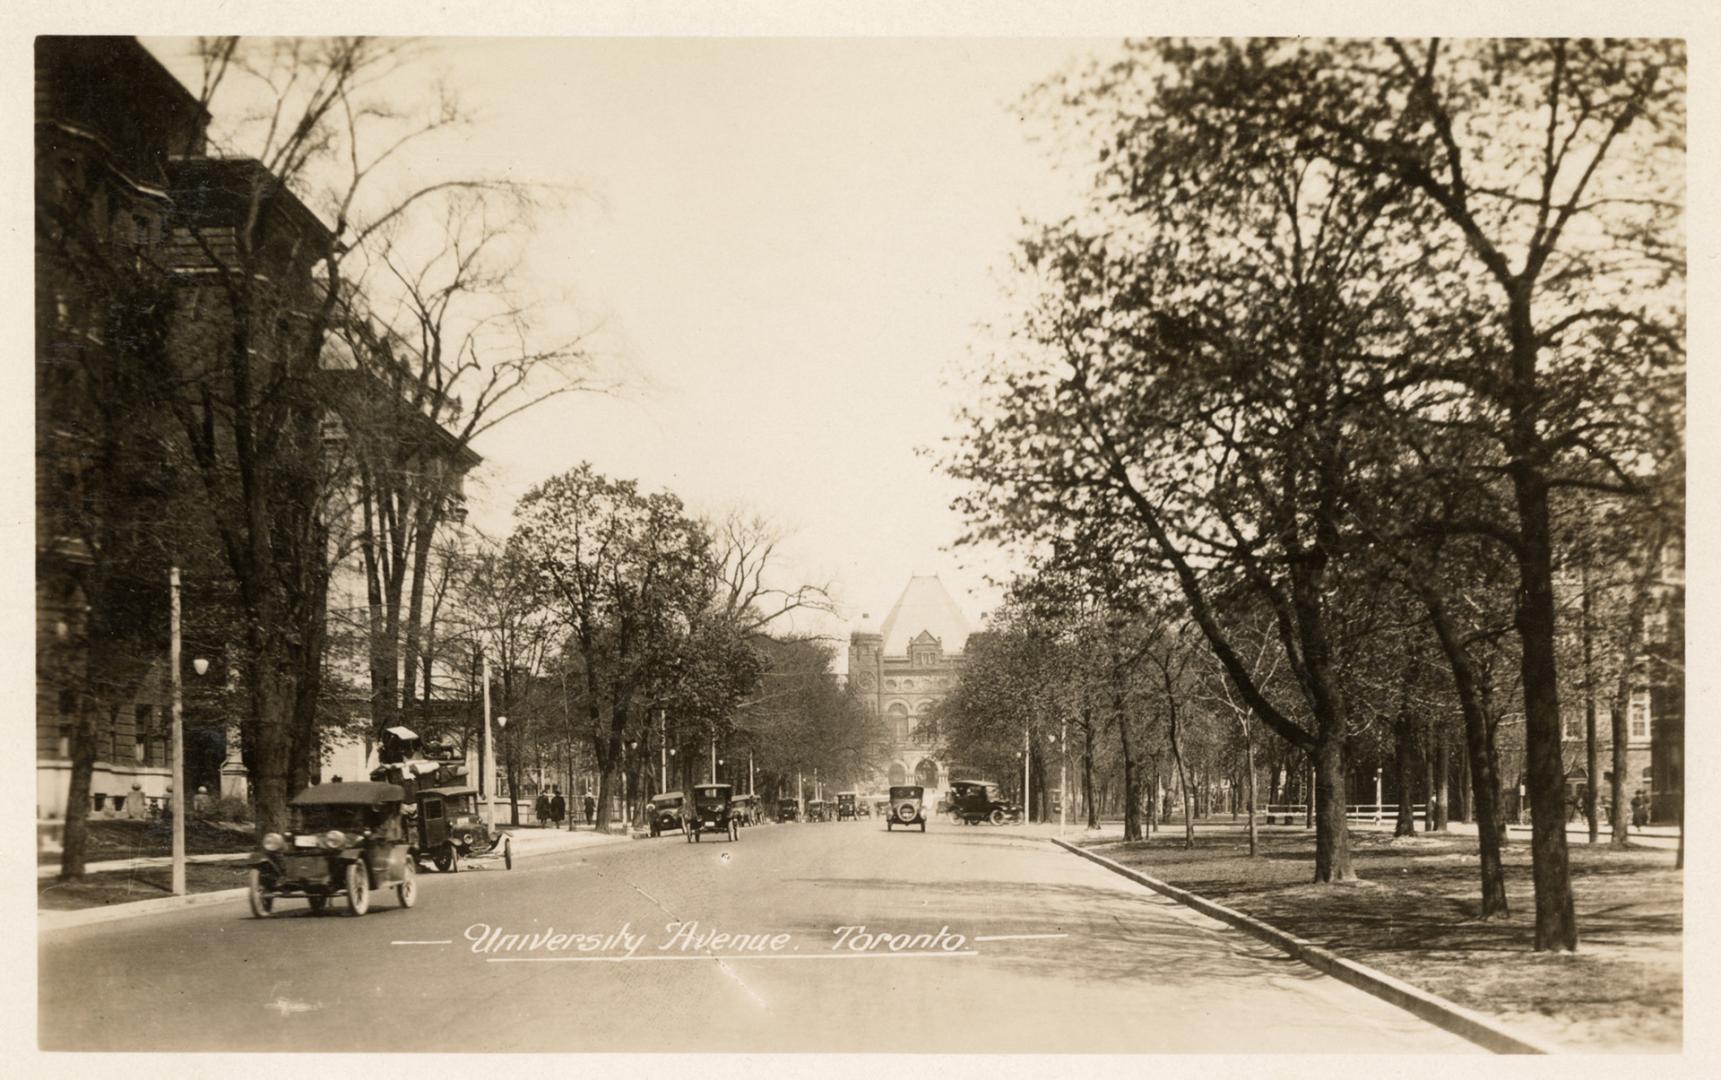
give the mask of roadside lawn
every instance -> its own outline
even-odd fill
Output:
[[[142,821],[115,819],[89,821],[85,863],[109,860],[171,855],[171,829],[168,820]],[[253,826],[233,823],[219,823],[188,817],[186,823],[186,850],[189,855],[249,852],[254,849],[257,839]],[[38,851],[38,865],[58,865],[60,858],[59,853],[43,853]]]
[[[163,866],[143,869],[92,874],[74,882],[61,882],[51,878],[38,881],[38,911],[57,911],[98,907],[171,896],[171,867]],[[197,893],[244,887],[247,883],[247,868],[243,862],[193,863],[186,866],[187,893]]]
[[[1199,831],[1194,849],[1184,849],[1181,828],[1140,843],[1100,840],[1085,843],[1108,858],[1227,906],[1501,1021],[1530,1036],[1575,1052],[1678,1052],[1682,1044],[1683,876],[1671,851],[1635,847],[1621,852],[1579,843],[1569,846],[1580,943],[1577,954],[1537,954],[1532,950],[1533,894],[1528,843],[1515,840],[1504,847],[1510,917],[1486,922],[1477,918],[1479,886],[1474,836],[1424,835],[1395,839],[1388,833],[1352,830],[1353,863],[1362,881],[1332,886],[1312,885],[1313,830],[1280,827],[1261,830],[1259,854],[1250,859],[1243,829]]]

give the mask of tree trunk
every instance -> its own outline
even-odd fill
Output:
[[[1245,720],[1244,731],[1246,758],[1246,795],[1248,846],[1249,857],[1256,856],[1258,843],[1256,805],[1255,751],[1249,728]]]
[[[1464,719],[1467,756],[1465,760],[1470,793],[1466,809],[1473,810],[1478,833],[1481,894],[1480,918],[1504,917],[1509,914],[1500,853],[1504,822],[1499,809],[1499,786],[1493,722],[1483,703],[1476,670],[1439,596],[1431,588],[1420,592],[1453,676]]]
[[[93,770],[99,756],[93,704],[80,700],[75,714],[77,718],[68,741],[71,765],[63,830],[61,867],[58,877],[62,881],[80,878],[84,875],[88,833],[87,822],[91,811]],[[189,809],[191,804],[188,798],[185,804]]]
[[[1431,831],[1444,832],[1448,830],[1448,808],[1450,804],[1450,741],[1446,732],[1440,731],[1435,738],[1435,754],[1433,772],[1433,793],[1432,808],[1434,817],[1429,827]]]
[[[1317,782],[1317,773],[1316,756],[1312,751],[1309,755],[1309,768],[1306,777],[1304,827],[1309,828],[1314,826]]]
[[[1093,782],[1094,750],[1094,732],[1091,719],[1083,724],[1084,744],[1082,766],[1082,782],[1083,804],[1089,830],[1097,830],[1099,825],[1097,808],[1094,803]]]
[[[1416,752],[1412,720],[1408,713],[1409,705],[1409,691],[1407,682],[1400,704],[1399,714],[1394,724],[1395,764],[1396,785],[1398,789],[1397,810],[1394,832],[1395,837],[1415,835],[1414,808],[1414,794],[1416,763]]]
[[[1173,754],[1183,806],[1185,842],[1185,849],[1194,848],[1193,810],[1193,798],[1180,748],[1178,732],[1179,727],[1176,708],[1172,708],[1170,716],[1170,731]]]
[[[1599,802],[1600,767],[1593,639],[1591,619],[1593,601],[1587,556],[1581,565],[1580,630],[1583,673],[1586,779],[1583,809],[1588,827],[1588,844],[1598,844],[1600,827]]]
[[[1326,738],[1316,748],[1316,779],[1315,802],[1319,805],[1315,814],[1316,846],[1314,881],[1320,883],[1348,881],[1357,878],[1350,864],[1345,782],[1346,758],[1344,740],[1340,738]]]

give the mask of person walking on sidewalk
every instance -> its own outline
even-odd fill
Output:
[[[547,824],[553,823],[551,815],[551,802],[547,792],[540,791],[535,801],[534,806],[535,819],[539,828],[543,827]]]
[[[559,787],[553,787],[551,797],[549,801],[549,813],[553,825],[559,828],[566,811],[565,801],[559,790]]]
[[[596,801],[594,796],[588,791],[585,795],[583,800],[584,806],[584,814],[587,826],[593,826],[595,818]]]

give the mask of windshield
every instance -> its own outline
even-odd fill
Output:
[[[382,815],[372,812],[368,806],[336,804],[293,807],[294,830],[298,832],[325,832],[332,829],[360,832],[367,828],[375,828],[380,822]]]

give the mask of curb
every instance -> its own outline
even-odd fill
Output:
[[[244,899],[248,894],[248,889],[238,888],[154,899],[81,909],[40,912],[38,916],[38,933],[42,934],[77,927],[211,905]]]
[[[1498,1054],[1553,1054],[1559,1051],[1501,1027],[1497,1022],[1387,974],[1348,959],[1245,914],[1223,906],[1057,838],[1051,838],[1055,845],[1268,943],[1317,970],[1405,1010],[1430,1023]]]
[[[38,935],[66,929],[213,905],[247,898],[248,889],[238,888],[153,899],[80,909],[38,912]],[[578,850],[585,847],[605,846],[625,841],[624,837],[610,836],[599,842],[586,841],[580,844],[531,852],[516,852],[515,857],[521,859]]]

